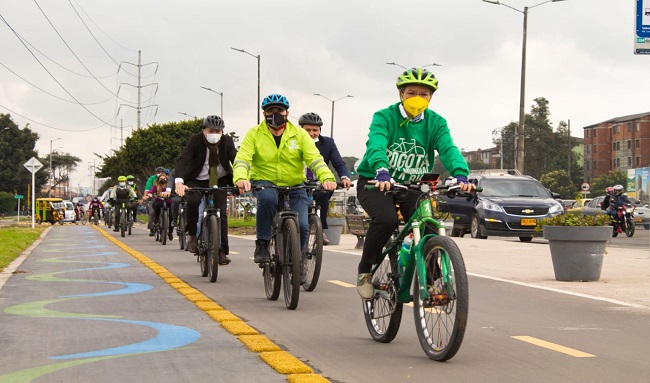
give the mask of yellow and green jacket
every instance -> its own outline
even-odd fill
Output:
[[[336,180],[333,174],[325,163],[313,140],[306,131],[288,122],[282,135],[279,147],[277,147],[273,136],[269,130],[265,121],[250,129],[245,136],[233,164],[233,179],[235,183],[240,180],[263,180],[271,182],[278,186],[294,186],[306,181],[304,163],[308,166],[320,182],[332,181]]]

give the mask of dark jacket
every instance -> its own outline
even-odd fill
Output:
[[[189,181],[196,180],[205,162],[208,151],[203,139],[203,133],[199,132],[191,137],[188,142],[182,153],[175,163],[175,177],[183,179],[185,184]],[[232,186],[232,163],[234,162],[237,152],[232,137],[228,135],[223,134],[218,144],[220,162],[224,169],[228,174],[220,179],[219,185],[223,185],[225,177],[227,179],[227,184]]]
[[[345,176],[350,178],[349,171],[341,156],[333,139],[334,138],[319,135],[319,141],[315,143],[326,164],[329,164],[330,162],[338,174],[339,178]]]

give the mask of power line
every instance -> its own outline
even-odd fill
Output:
[[[102,29],[98,24],[94,22],[94,21],[77,1],[74,1],[77,5],[93,24],[107,37],[113,42],[117,45],[123,48],[132,52],[137,52],[137,50],[131,49],[119,43],[112,38],[104,31]]]
[[[60,131],[77,132],[83,132],[90,131],[98,129],[107,125],[112,126],[107,123],[105,123],[99,126],[93,128],[87,129],[82,129],[78,130],[72,129],[64,129],[55,127],[45,124],[39,122],[18,113],[0,104],[0,107],[8,111],[13,114],[23,118],[29,121],[42,126],[56,130]]]
[[[22,40],[19,39],[21,42],[30,53],[43,68],[62,89],[72,98],[84,109],[89,113],[102,122],[107,125],[111,125],[103,120],[76,99],[56,78],[33,53]],[[0,13],[0,18],[11,30],[14,34],[18,37],[16,32],[10,25]]]

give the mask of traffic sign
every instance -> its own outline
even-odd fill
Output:
[[[586,182],[585,182],[581,184],[581,190],[585,192],[589,191],[590,189],[590,184]]]
[[[25,197],[22,195],[14,195],[14,198],[17,199],[22,199]]]
[[[33,174],[35,173],[43,167],[43,164],[40,162],[35,157],[31,157],[24,165],[25,169],[26,168]]]

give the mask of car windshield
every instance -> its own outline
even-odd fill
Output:
[[[526,197],[549,198],[551,197],[550,193],[538,181],[532,180],[509,180],[505,178],[493,179],[484,179],[480,186],[483,188],[482,196],[491,197]]]

